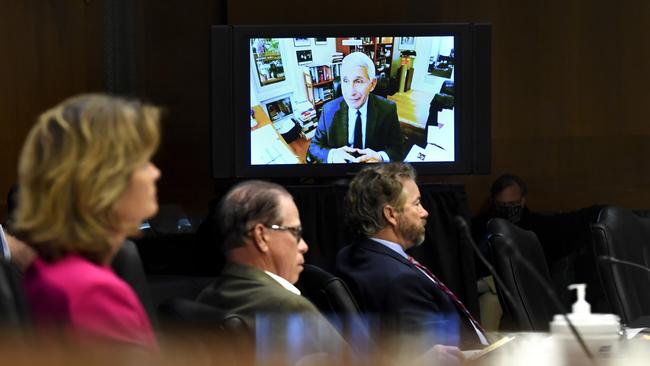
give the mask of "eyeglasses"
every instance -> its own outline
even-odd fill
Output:
[[[278,231],[289,231],[296,239],[299,244],[302,238],[302,226],[297,226],[291,227],[287,226],[283,226],[272,224],[274,225],[267,226],[265,225],[267,228]]]

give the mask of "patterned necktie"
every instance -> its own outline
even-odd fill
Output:
[[[455,305],[462,313],[466,315],[475,328],[482,333],[486,340],[488,339],[485,336],[486,332],[479,323],[473,316],[456,295],[439,280],[437,278],[429,269],[410,256],[408,256],[408,260],[419,269],[425,273],[438,288],[442,291],[452,300]]]
[[[362,127],[361,114],[359,110],[357,110],[357,115],[355,123],[355,127],[354,136],[353,146],[354,148],[363,149],[362,136]]]

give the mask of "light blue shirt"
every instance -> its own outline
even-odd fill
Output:
[[[408,256],[401,245],[397,243],[382,239],[376,238],[369,238],[372,240],[394,251],[400,255],[404,258],[408,260]]]

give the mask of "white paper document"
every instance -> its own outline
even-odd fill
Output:
[[[289,148],[271,124],[251,131],[251,165],[282,164],[295,164],[299,163],[299,159]]]

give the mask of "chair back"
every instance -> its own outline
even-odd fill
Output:
[[[154,329],[158,329],[158,321],[151,295],[150,289],[138,249],[132,241],[126,240],[112,259],[111,266],[116,275],[130,285],[138,297],[149,317],[151,323]]]
[[[513,295],[514,300],[504,296],[503,291],[497,288],[500,301],[504,311],[504,318],[501,323],[503,328],[513,328],[519,331],[548,331],[550,322],[556,310],[543,287],[522,260],[517,257],[510,246],[514,245],[522,255],[543,278],[547,280],[550,286],[551,279],[545,256],[540,243],[535,233],[522,229],[506,220],[497,218],[488,221],[488,241],[496,272],[502,279],[509,292]]]
[[[18,270],[8,261],[4,259],[0,259],[0,327],[5,328],[10,328],[19,329],[27,324],[29,319],[26,299],[19,278]]]
[[[323,314],[355,314],[359,312],[359,308],[357,303],[343,280],[324,270],[314,265],[309,264],[305,264],[304,268],[296,285],[301,291],[303,296],[307,297]]]
[[[159,306],[158,311],[163,322],[167,325],[171,326],[196,328],[203,329],[212,329],[216,331],[237,332],[247,333],[249,330],[242,318],[238,315],[234,314],[226,314],[215,307],[193,300],[177,297],[169,299]]]
[[[319,310],[334,326],[343,336],[354,349],[361,349],[367,347],[370,342],[368,327],[361,315],[358,304],[347,286],[343,280],[324,270],[314,265],[305,264],[298,281],[295,285],[301,291],[302,295],[312,302]]]
[[[646,267],[650,267],[650,219],[636,216],[632,211],[617,206],[606,206],[600,212],[597,222],[590,226],[593,247],[597,262],[599,256],[607,256],[636,263]],[[608,301],[614,312],[618,314],[624,324],[629,324],[641,317],[650,315],[650,274],[640,269],[629,266],[598,261],[598,273]]]

